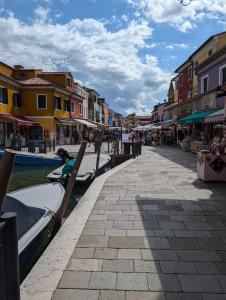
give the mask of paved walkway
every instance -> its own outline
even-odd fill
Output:
[[[54,300],[70,299],[77,300],[164,300],[189,300],[219,300],[226,299],[226,185],[222,183],[208,184],[198,180],[195,172],[195,156],[175,148],[167,147],[158,148],[146,147],[142,156],[107,180],[91,213],[72,256],[53,296]]]

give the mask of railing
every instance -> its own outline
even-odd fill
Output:
[[[55,151],[55,139],[51,140],[32,140],[18,139],[16,140],[12,139],[8,139],[5,145],[5,147],[13,149],[19,151],[37,153],[46,153],[50,152]]]
[[[136,142],[134,141],[126,143],[122,142],[120,139],[112,140],[108,138],[107,141],[106,141],[102,143],[101,152],[103,153],[107,153],[113,155],[130,155],[134,157],[141,155],[142,142]]]

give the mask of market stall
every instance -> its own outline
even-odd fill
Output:
[[[201,151],[202,150],[208,150],[209,148],[210,141],[212,137],[213,131],[213,126],[205,120],[208,116],[218,112],[221,110],[218,108],[198,112],[185,117],[181,119],[178,123],[180,125],[185,127],[186,125],[186,136],[189,136],[190,142],[190,151],[193,153],[197,153]]]

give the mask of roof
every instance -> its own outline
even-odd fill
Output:
[[[53,86],[53,82],[52,84],[51,82],[46,80],[39,77],[32,77],[34,78],[30,78],[25,80],[18,80],[18,81],[21,85],[28,86]]]
[[[72,72],[42,72],[42,75],[65,75],[66,74],[71,76],[72,77],[73,77],[71,73]]]
[[[214,113],[220,110],[219,108],[217,109],[210,109],[205,111],[201,111],[190,115],[183,118],[179,120],[178,124],[191,124],[204,123],[205,117],[209,116],[209,115]]]
[[[192,57],[197,53],[204,47],[214,38],[217,36],[221,35],[222,34],[226,33],[226,31],[213,35],[208,39],[197,49],[191,54],[187,60],[178,67],[175,71],[176,72],[184,65],[191,60]]]

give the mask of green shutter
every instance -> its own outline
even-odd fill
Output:
[[[17,106],[20,107],[22,106],[21,94],[17,94]]]
[[[3,88],[3,102],[4,104],[8,104],[8,89],[7,88]]]

